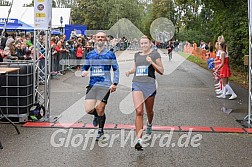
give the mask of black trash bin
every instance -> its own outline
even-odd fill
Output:
[[[16,122],[26,122],[28,119],[29,114],[29,110],[33,103],[33,90],[34,86],[33,79],[34,75],[33,62],[29,61],[25,61],[23,62],[15,62],[1,63],[0,65],[7,66],[13,68],[20,68],[20,70],[13,72],[8,73],[3,76],[1,76],[1,82],[0,99],[0,106],[4,114],[10,119]]]

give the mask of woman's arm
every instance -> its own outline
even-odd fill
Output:
[[[161,59],[161,58],[156,59],[156,63],[152,61],[151,57],[147,56],[146,60],[151,63],[155,70],[161,75],[163,75],[164,71],[163,65]]]
[[[217,67],[217,71],[219,71],[221,67],[222,68],[223,67],[225,58],[225,53],[224,51],[221,55],[221,64]]]
[[[213,61],[215,64],[218,63],[222,62],[221,61],[220,59],[218,60]]]
[[[134,67],[130,70],[125,73],[125,74],[128,78],[130,74],[134,74],[136,70],[136,64],[134,62]]]

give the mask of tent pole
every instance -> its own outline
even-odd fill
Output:
[[[8,12],[7,18],[6,18],[5,22],[1,35],[0,42],[1,40],[2,39],[5,32],[6,28],[8,22],[9,16],[10,15],[13,3],[13,0],[12,0],[9,11]]]
[[[251,115],[251,109],[252,105],[251,107],[252,93],[251,82],[252,68],[251,55],[252,57],[251,48],[252,50],[251,46],[252,42],[251,40],[252,34],[252,12],[250,7],[252,7],[252,3],[248,0],[248,18],[249,34],[249,67],[248,65],[249,69],[248,68],[249,72],[249,93],[248,97],[249,95],[248,104],[248,115],[244,118],[246,118],[248,122],[247,122],[250,127],[252,122]]]

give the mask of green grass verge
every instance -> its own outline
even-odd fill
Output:
[[[228,79],[231,81],[245,88],[246,89],[248,89],[248,76],[247,74],[243,72],[239,72],[235,70],[234,71],[231,67],[231,74],[232,74],[230,78]],[[197,57],[183,52],[179,52],[179,54],[191,62],[192,62],[200,66],[201,67],[210,71],[208,68],[207,63],[201,59]]]
[[[187,60],[188,60],[204,68],[204,69],[208,69],[207,63],[203,60],[197,57],[183,52],[179,52],[179,54],[185,58],[187,58]]]

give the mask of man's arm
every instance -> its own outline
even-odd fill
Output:
[[[116,59],[116,57],[114,53],[112,53],[112,68],[114,72],[113,84],[116,85],[119,83],[119,67],[118,63]]]
[[[82,71],[81,69],[82,73],[82,77],[86,77],[88,75],[88,71],[90,67],[90,63],[89,54],[88,54],[85,59],[85,62],[83,66],[82,67]]]

